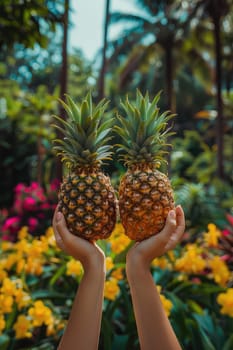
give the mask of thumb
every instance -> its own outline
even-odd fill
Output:
[[[56,228],[63,241],[66,242],[69,236],[71,235],[67,227],[65,218],[64,216],[61,212],[57,211],[55,217],[55,222]]]

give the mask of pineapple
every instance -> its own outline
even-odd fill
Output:
[[[58,139],[54,140],[54,149],[57,154],[65,164],[68,170],[61,184],[58,197],[59,199],[59,209],[64,215],[68,228],[73,234],[92,241],[109,237],[116,223],[116,200],[114,190],[110,183],[110,179],[101,169],[104,160],[111,159],[111,146],[107,143],[110,139],[109,134],[111,127],[112,119],[105,119],[107,103],[103,98],[96,107],[93,103],[90,92],[79,105],[75,103],[70,96],[66,96],[66,103],[60,100],[68,116],[66,121],[58,116],[54,116],[58,122],[54,126],[58,131],[64,135],[63,139]]]
[[[118,115],[119,125],[115,126],[115,131],[121,139],[121,144],[117,144],[120,155],[120,159],[127,167],[127,171],[120,180],[119,191],[119,208],[121,221],[125,230],[125,234],[132,240],[141,241],[159,232],[164,226],[168,212],[174,207],[174,202],[173,193],[169,179],[165,174],[158,170],[162,162],[165,162],[164,157],[168,152],[166,140],[172,133],[167,127],[167,123],[174,115],[168,112],[160,113],[159,109],[157,105],[160,97],[160,92],[156,95],[151,103],[147,93],[144,98],[141,93],[137,90],[136,103],[131,103],[126,96],[125,102],[121,102],[121,106],[124,111],[125,117]]]

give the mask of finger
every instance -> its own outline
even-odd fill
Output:
[[[177,231],[180,232],[184,232],[185,228],[185,217],[184,212],[181,206],[179,204],[176,208],[177,225]]]
[[[61,212],[57,211],[55,214],[55,225],[56,231],[58,236],[60,236],[65,245],[70,245],[73,237],[71,236],[73,236],[69,231],[67,227],[66,222],[64,216]]]
[[[85,260],[86,256],[91,252],[91,248],[93,252],[94,243],[89,242],[83,238],[80,238],[80,237],[73,234],[68,230],[65,219],[62,213],[61,212],[57,212],[55,222],[56,229],[61,238],[65,248],[64,250],[70,255],[71,255],[81,261],[81,263]]]
[[[177,206],[175,210],[176,210],[176,227],[174,231],[171,235],[169,240],[165,247],[166,251],[167,250],[173,249],[182,238],[184,233],[185,227],[185,219],[183,210],[181,206]]]
[[[167,216],[165,225],[163,229],[158,235],[162,239],[166,241],[168,241],[168,240],[174,232],[177,226],[176,219],[176,211],[174,210],[170,210]]]
[[[57,206],[54,213],[52,222],[53,224],[53,229],[56,242],[57,246],[61,249],[65,251],[65,246],[61,236],[58,231],[57,228],[57,220],[58,206]]]

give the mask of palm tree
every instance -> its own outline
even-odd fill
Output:
[[[225,175],[224,168],[224,162],[223,157],[224,145],[223,141],[224,131],[223,103],[222,96],[222,44],[221,40],[222,24],[223,19],[230,10],[231,8],[230,4],[231,4],[230,0],[199,0],[198,2],[200,6],[199,7],[202,11],[201,18],[210,18],[213,24],[214,49],[215,55],[215,75],[216,97],[217,114],[216,129],[217,158],[217,173],[220,179],[224,179]]]
[[[174,58],[173,56],[174,50],[179,48],[189,30],[190,22],[195,15],[199,5],[188,4],[186,8],[181,0],[174,0],[166,1],[160,0],[155,2],[147,0],[138,0],[137,3],[142,10],[139,15],[135,14],[113,13],[111,17],[113,23],[125,22],[133,24],[122,32],[119,38],[111,43],[114,50],[112,61],[117,55],[120,60],[122,55],[128,54],[133,47],[136,53],[134,46],[138,46],[137,53],[133,55],[131,60],[128,60],[124,73],[129,75],[145,61],[143,60],[148,59],[148,55],[156,54],[158,47],[162,48],[164,54],[165,68],[165,89],[167,100],[167,108],[174,112],[173,88],[174,68]]]
[[[67,50],[68,46],[68,35],[69,13],[69,0],[64,0],[64,9],[62,25],[63,27],[63,31],[62,52],[62,62],[60,76],[60,99],[64,101],[65,95],[67,91],[67,77],[68,79],[67,73],[68,69],[67,60],[68,54]],[[61,180],[62,176],[62,166],[60,161],[58,159],[57,164],[57,178]],[[65,118],[65,113],[64,109],[60,104],[60,108],[59,115],[63,118]],[[61,138],[62,135],[58,132],[57,138]]]
[[[110,12],[110,0],[106,0],[105,22],[104,29],[104,37],[102,53],[102,63],[100,71],[98,86],[98,100],[101,100],[105,95],[105,81],[106,65],[107,59],[106,61],[107,42],[108,30],[109,26]]]

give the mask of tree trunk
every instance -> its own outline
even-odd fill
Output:
[[[106,0],[106,9],[105,16],[104,35],[104,40],[102,54],[102,63],[100,71],[99,79],[98,96],[98,100],[100,100],[105,97],[105,83],[106,63],[106,59],[107,41],[108,29],[109,25],[110,9],[110,0]]]
[[[215,72],[215,79],[217,94],[217,109],[216,132],[217,154],[217,174],[220,179],[224,179],[224,171],[223,152],[224,144],[223,146],[224,126],[223,108],[222,95],[222,80],[221,57],[221,49],[220,22],[221,24],[219,12],[215,10],[215,16],[213,17],[214,27],[215,51],[215,65],[216,63]],[[217,4],[220,4],[219,0]]]
[[[60,77],[60,99],[64,100],[65,98],[65,93],[67,93],[67,80],[68,76],[67,71],[67,59],[68,53],[67,55],[68,37],[68,33],[69,11],[69,0],[65,0],[64,6],[63,25],[63,32],[62,53],[62,61]],[[62,165],[60,160],[58,160],[57,165],[57,177],[60,181],[62,178],[63,173],[62,169]],[[59,112],[59,116],[65,119],[65,113],[64,109],[60,104]],[[62,138],[64,136],[59,132],[58,131],[57,136],[58,138]]]
[[[173,47],[172,43],[169,43],[165,48],[165,69],[166,69],[165,73],[166,77],[165,76],[166,82],[166,90],[165,90],[167,101],[167,106],[166,108],[173,113],[175,112],[174,108],[175,109],[173,101],[173,70],[172,51]],[[168,165],[167,167],[168,175],[171,176],[171,153],[169,152],[167,156],[167,161]],[[168,127],[172,127],[172,122],[170,119]],[[170,143],[170,141],[168,138],[168,143]]]
[[[173,67],[172,48],[173,48],[172,44],[169,44],[169,45],[165,47],[165,65],[166,73],[165,71],[166,77],[166,89],[167,105],[167,109],[171,111],[172,113],[176,112],[174,110],[173,88]]]

